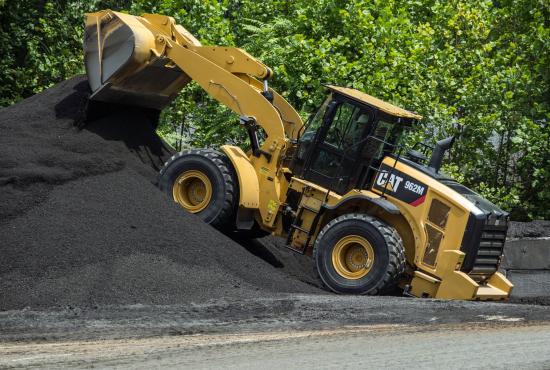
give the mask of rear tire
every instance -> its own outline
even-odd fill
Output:
[[[406,262],[403,242],[395,229],[382,221],[369,215],[352,213],[339,216],[327,224],[321,231],[316,240],[313,252],[314,267],[324,285],[331,290],[337,293],[352,294],[365,294],[374,295],[387,292],[394,288],[404,271]]]
[[[186,210],[197,215],[205,222],[222,231],[230,231],[234,229],[235,217],[235,207],[237,200],[237,183],[233,168],[224,154],[212,149],[197,149],[176,154],[167,161],[161,170],[159,176],[159,188]]]

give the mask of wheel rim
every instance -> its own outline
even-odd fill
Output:
[[[363,237],[355,235],[349,235],[339,240],[334,247],[332,253],[332,263],[337,273],[346,279],[355,280],[362,278],[369,273],[373,265],[375,257],[374,254],[374,250],[370,243]]]
[[[212,194],[212,185],[208,177],[200,171],[191,170],[180,174],[174,183],[173,188],[173,196],[174,200],[191,213],[197,213],[205,209],[211,200]]]

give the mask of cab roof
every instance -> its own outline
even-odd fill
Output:
[[[393,116],[407,118],[412,119],[419,120],[423,117],[419,115],[406,110],[364,93],[355,89],[330,85],[325,85],[330,89],[341,94],[358,101],[378,109],[388,114]]]

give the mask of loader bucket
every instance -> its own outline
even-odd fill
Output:
[[[173,100],[179,91],[190,81],[189,77],[167,59],[157,55],[153,51],[155,47],[155,35],[142,23],[147,21],[143,18],[107,10],[95,13],[87,14],[84,43],[84,57],[86,70],[92,93],[90,99],[112,103],[138,106],[157,109],[161,109]]]

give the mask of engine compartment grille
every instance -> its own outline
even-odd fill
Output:
[[[497,271],[503,254],[507,231],[507,225],[494,225],[486,224],[483,228],[482,234],[480,239],[479,246],[472,268],[469,274],[475,281],[479,282],[484,281]]]

